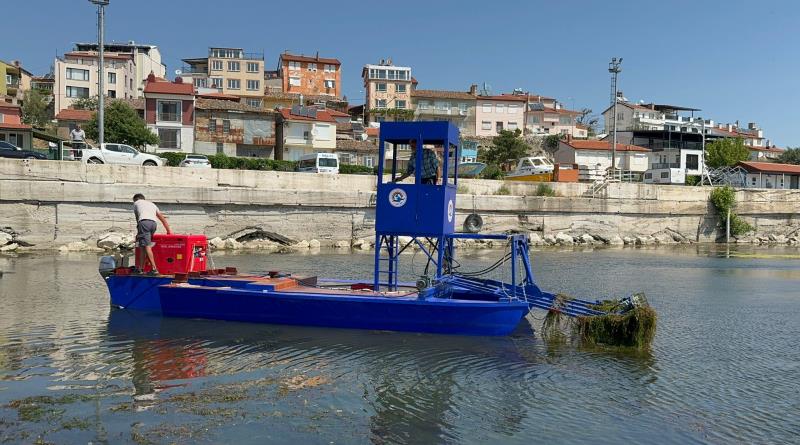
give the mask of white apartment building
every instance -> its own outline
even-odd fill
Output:
[[[152,73],[159,78],[167,78],[166,66],[162,61],[162,56],[157,46],[146,44],[138,44],[132,40],[126,43],[106,43],[104,46],[106,52],[121,54],[131,54],[135,67],[135,74],[134,79],[135,93],[134,97],[138,98],[143,96],[143,90],[149,74]],[[97,43],[76,43],[75,51],[91,52],[95,52],[99,49]]]
[[[522,131],[525,125],[525,109],[527,101],[526,97],[521,95],[510,95],[504,94],[497,96],[477,96],[475,116],[476,122],[475,132],[476,136],[492,137],[498,135],[503,130],[507,130],[514,131],[518,129]]]
[[[55,114],[71,106],[76,99],[98,96],[98,56],[96,52],[82,51],[67,52],[63,57],[54,59],[54,110]],[[105,79],[104,88],[105,96],[111,98],[135,98],[141,96],[136,86],[136,68],[132,54],[105,53],[104,58]]]

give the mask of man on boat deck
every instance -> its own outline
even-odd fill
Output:
[[[152,249],[153,244],[152,237],[155,234],[157,227],[156,219],[160,220],[168,235],[172,233],[170,226],[166,218],[154,203],[147,201],[142,193],[138,193],[133,196],[134,208],[134,212],[137,222],[136,249],[135,251],[137,264],[142,264],[142,269],[147,265],[145,261],[140,262],[140,255],[145,254],[144,260],[149,261],[152,267],[150,275],[158,275]]]
[[[422,169],[421,174],[422,184],[436,185],[438,181],[439,171],[439,160],[433,149],[423,148],[422,159]],[[409,143],[411,150],[409,162],[405,173],[396,178],[394,182],[399,182],[414,174],[415,173],[416,151],[416,140],[412,139]]]

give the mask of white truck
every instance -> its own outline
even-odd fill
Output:
[[[113,143],[105,143],[99,148],[88,146],[82,149],[80,157],[82,162],[90,164],[120,164],[150,166],[162,166],[166,164],[166,160],[154,155],[140,152],[134,148],[128,145]]]

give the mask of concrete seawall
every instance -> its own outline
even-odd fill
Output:
[[[372,237],[374,224],[375,177],[371,176],[345,175],[319,175],[299,173],[97,165],[86,165],[75,162],[0,160],[0,229],[14,236],[14,241],[35,249],[50,249],[78,241],[91,245],[108,232],[133,233],[131,196],[139,191],[154,201],[167,213],[176,232],[206,233],[209,237],[224,236],[246,227],[257,227],[297,240],[318,239],[324,244]],[[482,180],[461,180],[457,205],[457,224],[474,211],[484,218],[486,231],[520,230],[534,232],[543,237],[560,233],[576,237],[587,234],[606,243],[617,237],[664,242],[682,241],[713,242],[721,236],[717,229],[718,219],[708,200],[709,188],[636,184],[612,184],[592,197],[590,184],[551,184],[558,197],[535,196],[538,184]],[[778,190],[742,190],[737,193],[738,211],[757,231],[743,241],[773,238],[783,243],[800,234],[800,191]]]

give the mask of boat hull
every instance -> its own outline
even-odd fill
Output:
[[[113,306],[156,312],[168,317],[197,318],[262,323],[360,329],[489,336],[508,335],[514,330],[529,311],[529,306],[524,302],[513,300],[500,301],[408,296],[367,296],[301,292],[303,291],[284,292],[255,288],[249,285],[217,287],[186,284],[169,284],[169,279],[132,277],[111,277],[108,281]]]

